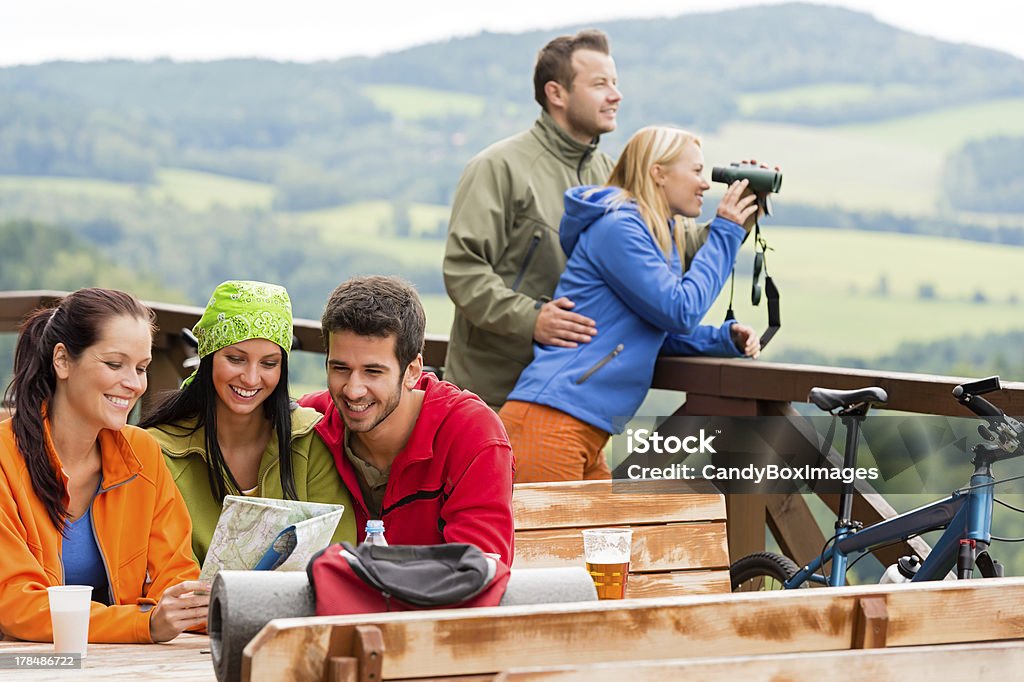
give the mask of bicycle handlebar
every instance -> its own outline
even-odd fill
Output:
[[[1021,441],[1024,434],[1024,424],[1007,415],[999,408],[978,394],[1000,390],[999,377],[990,377],[985,379],[960,385],[953,390],[953,396],[963,405],[990,423],[988,427],[979,427],[979,432],[989,443],[976,445],[972,450],[981,460],[990,462],[1022,456],[1024,452]]]
[[[998,419],[1004,417],[1005,413],[999,408],[987,400],[979,396],[975,395],[966,394],[958,401],[976,414],[982,417],[989,417]]]
[[[1006,413],[979,395],[1001,389],[998,376],[994,376],[986,379],[959,385],[953,389],[952,393],[957,401],[979,416],[986,417],[1003,418]]]

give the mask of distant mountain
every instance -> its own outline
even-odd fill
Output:
[[[376,197],[446,204],[467,156],[485,145],[528,124],[536,115],[530,75],[535,52],[549,37],[581,28],[513,34],[486,33],[380,56],[310,64],[239,60],[198,63],[108,61],[91,63],[60,62],[0,69],[0,173],[92,177],[143,183],[151,181],[157,168],[172,166],[204,170],[274,184],[279,209],[309,209]],[[1024,62],[1009,55],[910,34],[849,10],[803,3],[677,17],[597,23],[610,36],[628,106],[620,112],[620,130],[628,131],[650,122],[673,121],[707,132],[742,117],[820,125],[879,119],[960,103],[1024,95]],[[434,101],[456,92],[480,99],[474,114],[459,108],[410,120],[402,103],[388,105],[373,97],[370,85],[427,88],[416,96]],[[744,109],[740,103],[751,94],[817,87],[866,88],[860,95],[812,107],[773,101]],[[614,152],[617,136],[606,146]]]
[[[594,24],[609,34],[623,87],[630,97],[629,108],[643,110],[643,115],[697,123],[704,128],[734,117],[736,94],[820,84],[913,85],[916,94],[904,102],[918,110],[959,101],[1024,94],[1024,62],[1013,56],[988,49],[948,43],[904,31],[852,10],[801,3],[795,3],[669,18],[628,20]],[[533,97],[528,77],[536,50],[551,37],[586,27],[574,26],[513,35],[488,33],[419,47],[370,59],[352,59],[340,64],[356,81],[399,83],[470,92],[519,102]]]

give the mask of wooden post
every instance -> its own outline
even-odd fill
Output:
[[[857,601],[854,620],[852,648],[856,649],[879,648],[884,648],[886,644],[888,616],[885,596],[860,597]]]

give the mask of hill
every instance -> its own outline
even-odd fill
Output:
[[[278,208],[301,210],[369,199],[446,203],[462,165],[478,148],[528,123],[536,113],[529,76],[537,48],[553,35],[580,27],[564,27],[556,31],[478,35],[381,56],[308,64],[235,59],[208,63],[140,62],[55,63],[0,69],[0,174],[74,176],[148,183],[162,167],[188,168],[274,184]],[[805,3],[658,19],[600,23],[610,35],[626,98],[620,113],[620,130],[628,131],[652,121],[670,121],[712,132],[731,122],[754,120],[817,126],[876,121],[959,105],[1024,96],[1024,63],[1008,55],[910,34],[853,11]],[[619,132],[606,141],[612,151],[625,137]]]
[[[345,276],[373,272],[405,275],[425,294],[433,332],[447,332],[450,309],[441,281],[440,263],[450,197],[465,161],[486,145],[527,126],[536,115],[530,78],[535,52],[549,37],[581,27],[564,27],[550,31],[509,34],[487,33],[375,57],[306,64],[240,59],[205,63],[135,62],[58,63],[0,69],[0,220],[50,222],[129,273],[149,273],[186,301],[201,305],[217,282],[236,276],[286,283],[300,315],[315,318],[326,295]],[[1024,176],[1024,62],[1009,55],[914,35],[848,10],[804,4],[792,4],[659,19],[606,22],[597,25],[610,35],[624,93],[619,129],[601,142],[612,153],[642,123],[672,121],[701,131],[708,166],[752,157],[782,165],[786,176],[777,203],[777,222],[810,229],[787,231],[770,226],[777,251],[770,260],[784,292],[784,329],[770,353],[871,358],[894,352],[901,342],[927,343],[966,333],[987,334],[1023,326],[1016,273],[1024,255],[1024,212],[1019,198]],[[96,278],[75,264],[61,268],[61,286],[78,287]],[[0,234],[0,269],[21,268],[5,234]],[[980,245],[921,234],[1003,244]],[[760,309],[743,313],[760,321]]]

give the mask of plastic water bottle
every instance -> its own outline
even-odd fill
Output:
[[[893,584],[910,582],[915,575],[921,564],[921,560],[916,556],[911,555],[902,557],[895,563],[888,567],[879,582],[879,584]]]
[[[364,544],[380,546],[389,546],[385,536],[384,522],[381,520],[371,520],[366,523]]]

